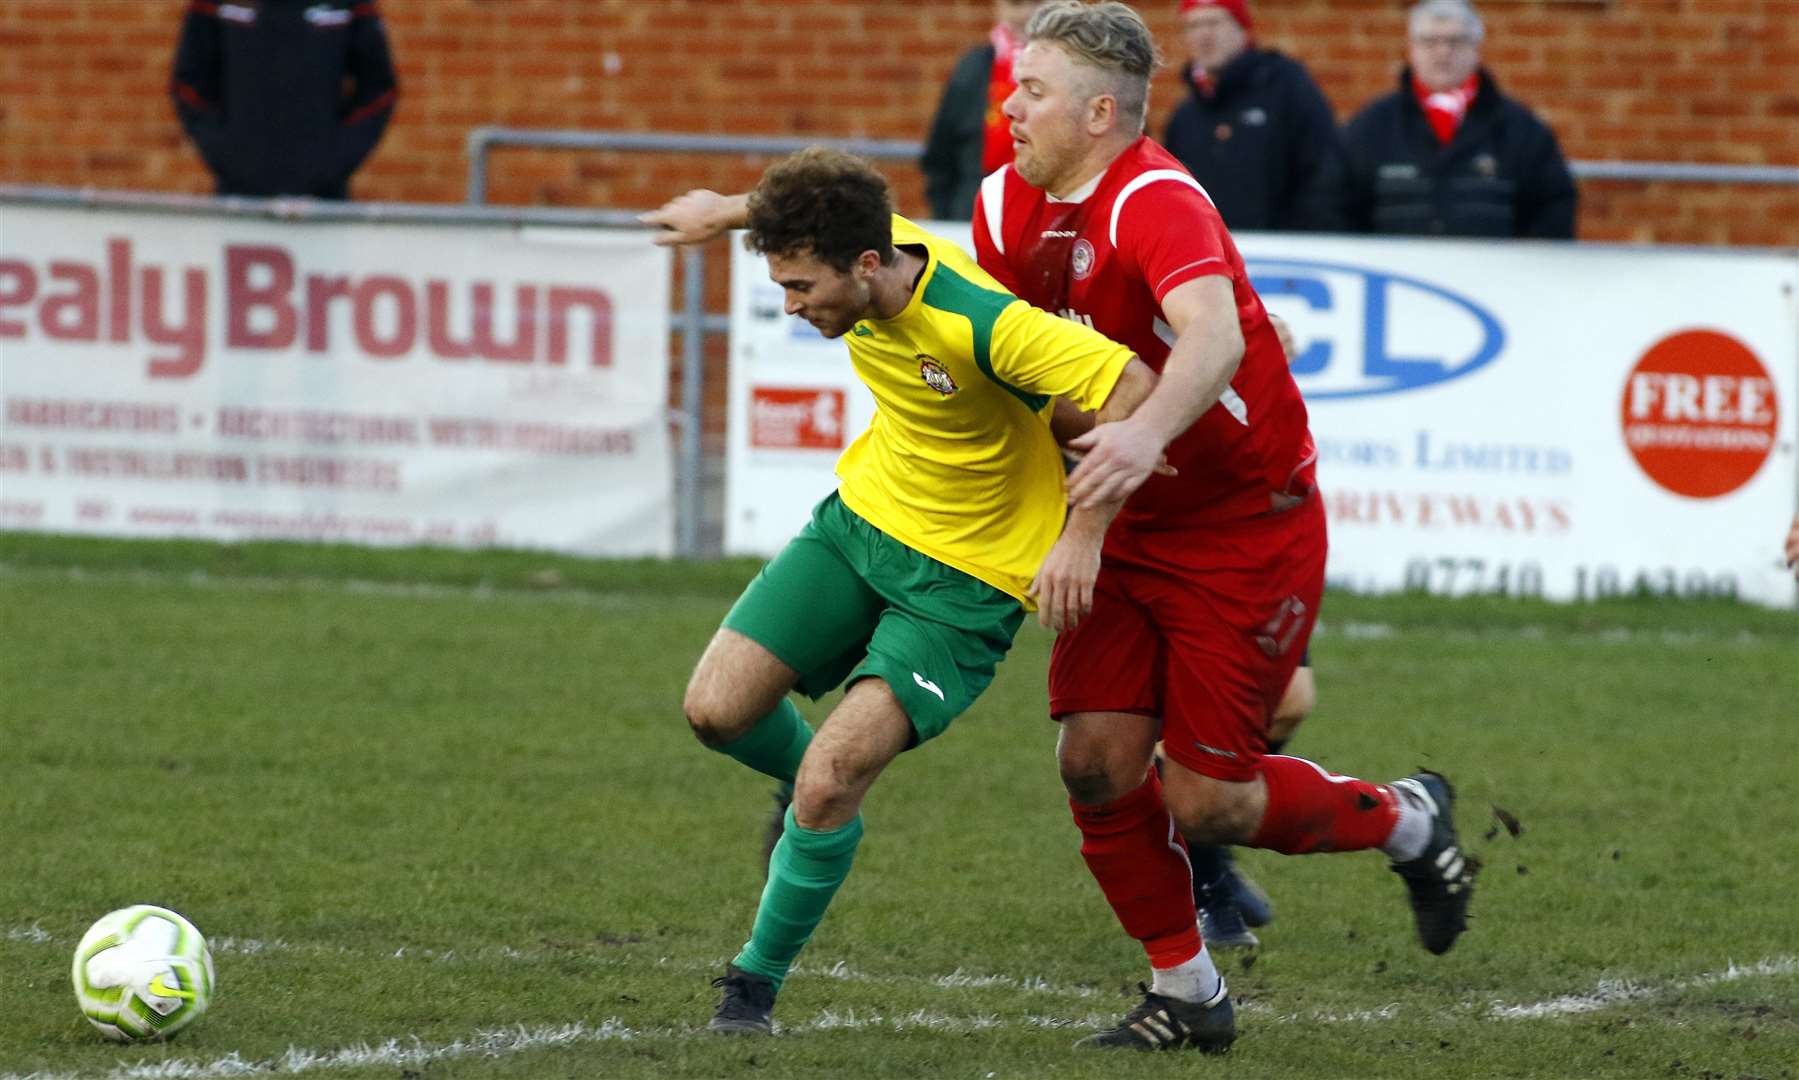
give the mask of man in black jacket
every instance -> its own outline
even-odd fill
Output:
[[[180,120],[215,177],[220,195],[269,196],[290,195],[347,200],[349,179],[377,144],[392,114],[398,90],[386,40],[374,0],[191,0],[183,22],[175,60],[171,91]]]
[[[1479,61],[1485,26],[1465,0],[1424,0],[1411,10],[1408,40],[1409,66],[1402,72],[1398,90],[1371,103],[1349,123],[1344,134],[1349,163],[1348,204],[1353,226],[1362,231],[1391,234],[1573,239],[1577,194],[1575,185],[1552,131],[1525,106],[1503,95]]]
[[[1012,58],[1023,42],[1025,25],[1044,0],[995,0],[995,23],[987,42],[964,53],[953,70],[932,122],[920,164],[926,180],[926,195],[935,220],[969,220],[976,192],[983,177],[1013,160],[1008,125],[999,108],[1016,84],[1011,79]]]
[[[1190,62],[1182,72],[1191,93],[1170,118],[1163,143],[1204,186],[1230,230],[1340,231],[1348,227],[1341,208],[1342,154],[1334,117],[1323,94],[1301,64],[1273,50],[1256,47],[1251,38],[1252,24],[1245,0],[1182,0],[1181,13]]]

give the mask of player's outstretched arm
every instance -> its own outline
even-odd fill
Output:
[[[732,229],[745,227],[748,222],[748,194],[726,196],[706,189],[696,189],[669,201],[656,210],[639,215],[639,221],[665,230],[653,236],[653,243],[662,246],[701,244]]]
[[[1183,282],[1161,300],[1164,314],[1177,336],[1153,393],[1129,418],[1115,423],[1102,423],[1070,445],[1087,455],[1069,478],[1070,505],[1091,508],[1122,501],[1137,490],[1153,471],[1167,445],[1218,401],[1240,364],[1245,348],[1231,280],[1221,275],[1210,275]]]

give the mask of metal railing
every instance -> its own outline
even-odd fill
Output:
[[[0,184],[0,205],[5,203],[185,214],[221,215],[293,222],[348,222],[467,225],[553,226],[645,229],[633,212],[617,210],[449,204],[362,203],[283,198],[219,197],[31,185]],[[676,552],[683,557],[701,555],[703,387],[703,338],[707,332],[722,332],[728,320],[708,318],[704,310],[704,256],[698,248],[688,248],[681,253],[685,286],[682,308],[674,321],[681,338],[681,403],[667,415],[679,431],[676,478]]]
[[[613,131],[535,130],[489,126],[473,129],[466,140],[469,159],[467,202],[481,206],[487,199],[490,151],[499,147],[600,151],[784,155],[818,144],[876,159],[917,161],[923,145],[914,141],[680,134]],[[1799,185],[1799,166],[1761,166],[1667,162],[1598,161],[1576,160],[1569,167],[1577,179],[1659,182]]]
[[[623,211],[544,207],[447,204],[365,203],[281,197],[264,199],[235,196],[212,196],[0,183],[0,202],[72,207],[236,216],[285,221],[360,222],[467,225],[566,226],[578,225],[644,229],[634,213]]]
[[[1598,161],[1577,160],[1569,163],[1571,172],[1578,179],[1685,183],[1719,183],[1749,185],[1799,186],[1799,166],[1767,166],[1669,162]]]
[[[818,144],[878,160],[915,160],[921,152],[921,144],[908,141],[787,137],[667,134],[618,131],[535,130],[487,126],[472,130],[466,141],[469,164],[466,201],[476,206],[486,203],[489,152],[493,147],[508,146],[521,148],[643,152],[672,152],[786,155]]]

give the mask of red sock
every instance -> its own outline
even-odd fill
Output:
[[[1359,850],[1380,847],[1392,832],[1398,815],[1394,794],[1385,787],[1350,777],[1336,775],[1303,758],[1270,755],[1262,757],[1258,770],[1266,784],[1268,800],[1262,823],[1248,845],[1290,854]]]
[[[1081,829],[1083,858],[1126,932],[1142,943],[1154,968],[1172,967],[1192,959],[1201,948],[1188,856],[1163,800],[1160,779],[1152,770],[1143,786],[1110,803],[1089,807],[1070,802],[1076,824]]]

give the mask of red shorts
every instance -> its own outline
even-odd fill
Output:
[[[1123,712],[1162,717],[1165,754],[1184,766],[1221,781],[1249,781],[1265,749],[1269,721],[1308,644],[1322,595],[1327,542],[1323,501],[1315,492],[1301,505],[1281,513],[1192,530],[1118,530],[1108,536],[1091,614],[1055,641],[1049,677],[1052,716],[1083,712]]]

